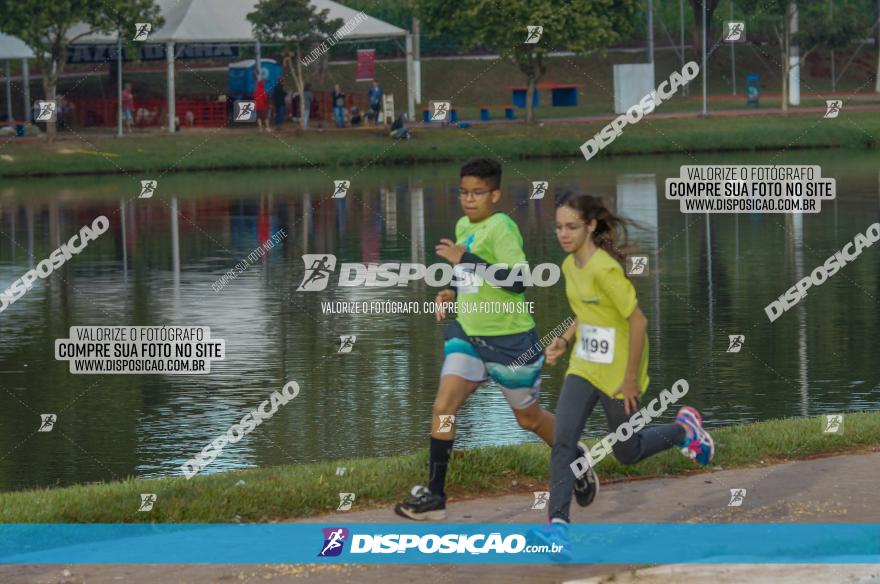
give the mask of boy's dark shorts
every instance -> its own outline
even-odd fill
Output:
[[[540,391],[541,379],[540,374],[544,361],[543,352],[535,329],[517,334],[497,336],[468,336],[457,321],[452,321],[444,331],[444,349],[445,357],[441,375],[456,375],[480,384],[490,378],[499,384],[511,408],[520,409],[528,407],[537,401]]]

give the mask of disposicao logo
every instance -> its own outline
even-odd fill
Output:
[[[521,282],[523,286],[549,287],[557,283],[560,275],[559,265],[551,263],[541,263],[532,268],[526,264],[516,265],[509,269],[503,264],[457,264],[454,268],[451,264],[439,263],[430,265],[391,262],[378,264],[344,263],[340,264],[337,287],[383,287],[405,286],[411,281],[424,280],[429,286],[438,287],[453,285],[460,287],[477,286],[484,281],[495,287],[511,286]],[[322,291],[326,289],[338,263],[334,254],[307,254],[302,256],[305,269],[303,279],[297,290],[309,292]]]

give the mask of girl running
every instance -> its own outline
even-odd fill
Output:
[[[579,457],[578,440],[593,409],[600,401],[604,410],[609,432],[613,433],[640,408],[640,398],[648,388],[647,366],[648,362],[647,321],[637,303],[635,289],[624,273],[622,266],[625,258],[615,243],[619,234],[626,240],[626,221],[616,216],[596,196],[567,193],[558,201],[555,221],[557,238],[564,251],[569,253],[562,264],[567,299],[576,318],[567,331],[553,341],[545,350],[547,364],[554,365],[568,348],[573,348],[557,406],[554,439],[552,446],[549,516],[551,527],[542,531],[544,539],[563,544],[568,551],[567,530],[570,504],[576,477],[570,465]],[[714,454],[713,440],[702,427],[700,414],[693,407],[680,408],[674,423],[645,428],[613,446],[613,454],[622,464],[631,465],[675,445],[701,465],[709,464]]]

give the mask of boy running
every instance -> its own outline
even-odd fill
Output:
[[[524,309],[524,286],[522,282],[496,287],[479,279],[474,272],[474,266],[501,265],[504,269],[495,270],[494,278],[500,282],[508,279],[514,266],[527,266],[522,237],[516,224],[509,216],[495,209],[501,197],[501,166],[496,160],[482,158],[469,161],[461,167],[459,198],[465,216],[457,222],[455,232],[456,242],[443,238],[435,248],[437,254],[453,264],[457,287],[441,291],[434,301],[440,305],[456,300],[458,318],[446,327],[444,348],[445,358],[433,410],[429,456],[429,488],[418,486],[411,491],[413,496],[395,507],[396,514],[415,520],[437,520],[446,518],[445,478],[455,435],[454,416],[479,385],[491,378],[500,386],[520,426],[535,433],[550,446],[553,442],[554,417],[537,403],[541,384],[540,371],[545,358],[538,351],[523,365],[516,361],[532,348],[540,346],[533,319]],[[579,505],[589,505],[595,494],[595,476],[590,471],[578,480],[575,489]],[[483,302],[503,306],[512,301],[520,309],[507,312],[475,311]],[[441,308],[436,314],[438,320],[445,318],[446,314]]]

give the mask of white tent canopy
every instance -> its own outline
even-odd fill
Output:
[[[5,60],[5,87],[7,119],[12,122],[13,116],[11,98],[12,97],[10,71],[10,66],[9,61],[15,59],[22,59],[23,90],[24,100],[23,115],[25,119],[29,118],[30,107],[29,76],[27,60],[34,57],[33,51],[20,39],[13,36],[0,33],[0,60]]]
[[[34,53],[23,41],[16,37],[0,33],[0,59],[4,60],[23,59],[34,58]]]
[[[256,0],[155,0],[166,23],[158,29],[150,31],[149,42],[208,43],[256,43],[251,23],[247,18],[247,14],[254,11]],[[407,36],[407,31],[367,15],[365,20],[356,26],[345,38],[351,40],[359,40]],[[341,19],[345,22],[352,21],[360,12],[330,0],[310,0],[317,11],[328,10],[328,19]],[[117,35],[113,33],[108,35],[94,34],[83,37],[75,42],[85,44],[116,43]],[[89,29],[84,25],[79,25],[71,30],[70,36],[78,36]]]
[[[151,30],[147,42],[166,43],[168,102],[168,130],[174,132],[175,103],[174,76],[174,43],[237,43],[256,44],[258,58],[260,54],[259,44],[254,36],[252,24],[247,18],[247,14],[253,11],[257,0],[155,0],[165,23],[157,30]],[[412,37],[408,31],[369,16],[362,20],[358,16],[361,12],[330,0],[310,0],[318,13],[327,8],[329,20],[340,19],[346,24],[357,18],[359,23],[345,36],[345,40],[355,41],[359,40],[406,37],[408,111],[411,120],[414,116],[414,97],[417,93],[414,87],[415,69],[412,59]],[[119,44],[118,33],[110,34],[90,34],[76,39],[72,44]],[[88,31],[88,27],[84,24],[73,28],[68,35],[72,38]],[[133,37],[135,30],[125,32]]]

